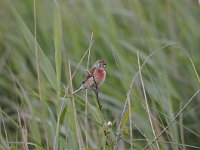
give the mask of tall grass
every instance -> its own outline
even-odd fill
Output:
[[[1,0],[0,5],[0,55],[0,149],[104,149],[200,149],[199,115],[199,96],[200,82],[199,78],[200,32],[200,9],[197,1],[159,0],[147,1],[142,0],[116,1],[81,0],[67,1],[62,0],[42,1],[37,0],[31,1],[19,1]],[[101,103],[103,107],[102,111],[99,110],[94,93],[89,90],[81,92],[71,97],[73,90],[79,86],[87,69],[99,58],[104,59],[107,63],[106,69],[107,77],[99,92]]]

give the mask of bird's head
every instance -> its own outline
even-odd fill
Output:
[[[103,68],[101,67],[105,68],[106,63],[102,60],[100,59],[98,60],[97,60],[93,66],[94,67],[99,68]]]

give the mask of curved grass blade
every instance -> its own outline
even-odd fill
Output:
[[[55,82],[56,76],[55,71],[50,61],[44,53],[39,44],[37,42],[36,44],[38,48],[38,60],[39,66],[43,72],[54,89],[58,89],[55,87],[57,87],[56,80]],[[27,43],[30,48],[31,55],[34,56],[35,54],[35,40],[33,34],[32,34],[22,18],[16,10],[11,4],[7,5],[9,6],[18,23],[20,28],[23,33],[24,36]]]

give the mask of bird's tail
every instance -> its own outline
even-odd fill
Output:
[[[72,94],[73,95],[82,90],[82,86],[79,87],[79,88],[75,90]]]

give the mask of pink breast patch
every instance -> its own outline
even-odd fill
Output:
[[[98,69],[96,76],[97,74],[97,78],[101,78],[104,77],[105,73],[103,69]]]

